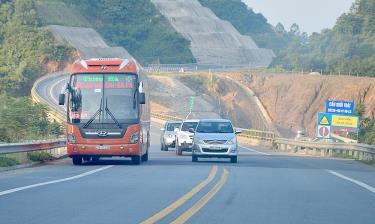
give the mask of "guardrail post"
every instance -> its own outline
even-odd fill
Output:
[[[358,151],[354,151],[353,153],[353,157],[357,159],[359,159]]]
[[[332,149],[328,149],[328,156],[331,157],[334,155],[334,151]]]
[[[359,152],[358,158],[359,160],[363,160],[364,154],[363,152]]]
[[[307,155],[309,154],[309,149],[310,148],[306,147],[304,149],[304,154]],[[301,147],[300,147],[301,149],[303,148]]]
[[[313,154],[314,156],[318,156],[319,154],[317,148],[313,148],[312,151],[313,149]]]

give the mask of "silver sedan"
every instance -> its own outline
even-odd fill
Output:
[[[199,122],[197,127],[195,133],[193,140],[192,161],[197,162],[199,157],[206,158],[230,158],[231,163],[237,163],[238,148],[236,135],[241,131],[235,132],[231,122],[229,120],[221,119],[204,119]]]

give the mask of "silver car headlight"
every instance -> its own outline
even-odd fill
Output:
[[[194,139],[194,143],[197,144],[205,144],[205,142],[203,140],[196,137]]]
[[[233,137],[233,138],[227,141],[226,144],[228,144],[232,145],[236,144],[236,137]]]

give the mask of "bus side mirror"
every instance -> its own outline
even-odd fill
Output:
[[[140,92],[138,95],[139,99],[139,103],[141,104],[145,104],[146,102],[146,97],[144,92]]]
[[[59,105],[64,105],[65,103],[65,94],[61,93],[60,95],[59,93]]]

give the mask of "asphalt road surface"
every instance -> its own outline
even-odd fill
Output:
[[[325,159],[282,155],[249,147],[240,149],[239,163],[232,165],[227,159],[202,159],[197,163],[192,163],[190,153],[178,157],[173,150],[166,152],[160,151],[158,124],[154,123],[152,127],[152,142],[150,152],[150,160],[139,166],[132,165],[129,159],[121,158],[110,158],[101,160],[97,164],[87,163],[82,166],[73,166],[70,159],[63,159],[36,167],[0,173],[0,223],[142,223],[247,223],[328,223],[375,223],[375,168],[350,160]]]
[[[375,224],[375,168],[352,160],[329,159],[286,155],[249,146],[241,146],[237,164],[232,164],[226,159],[202,159],[197,163],[192,163],[190,154],[186,153],[182,156],[176,156],[173,150],[166,152],[160,150],[160,125],[153,123],[151,129],[151,137],[150,160],[139,166],[131,164],[130,159],[120,158],[105,158],[96,163],[86,163],[81,166],[73,166],[70,159],[63,159],[35,167],[15,170],[0,173],[0,224],[43,223],[143,223],[231,223],[288,224],[315,223],[319,224],[348,223]],[[57,105],[56,97],[67,77],[57,76],[54,80],[48,79],[42,82],[37,90],[50,104]]]

